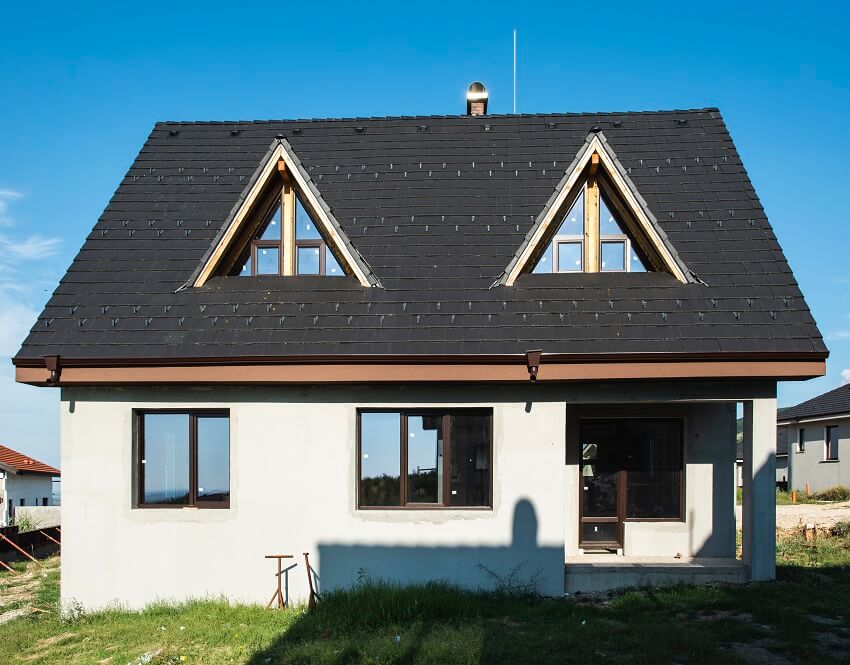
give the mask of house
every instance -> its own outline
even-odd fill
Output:
[[[777,489],[785,491],[788,489],[788,452],[787,429],[781,428],[777,428],[776,451],[775,455],[776,483]],[[736,438],[736,454],[735,467],[736,487],[743,487],[743,433],[739,432]]]
[[[438,579],[473,588],[492,586],[495,579],[530,582],[544,595],[657,581],[774,578],[776,382],[823,375],[827,350],[717,109],[606,114],[487,115],[486,91],[475,88],[466,115],[250,122],[163,122],[156,125],[14,360],[18,382],[61,389],[63,492],[63,598],[89,608],[211,595],[265,603],[275,587],[272,553],[298,555],[285,575],[289,598],[303,598],[308,587],[302,552],[310,552],[313,576],[324,591],[373,577],[403,583]],[[743,564],[735,560],[734,475],[736,404],[744,408]]]
[[[777,414],[777,429],[788,442],[789,452],[789,487],[803,492],[808,486],[813,493],[838,485],[850,486],[850,414],[850,383],[791,407],[780,409]]]
[[[16,508],[36,506],[53,506],[53,481],[61,475],[59,470],[35,459],[0,444],[0,527],[13,524]]]

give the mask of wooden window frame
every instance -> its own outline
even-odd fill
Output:
[[[133,473],[136,488],[134,494],[133,509],[230,509],[230,492],[232,483],[230,457],[232,446],[230,434],[230,409],[141,409],[134,411],[135,434],[133,462],[134,466]],[[187,503],[173,504],[153,504],[144,502],[144,478],[142,461],[144,457],[144,415],[162,415],[160,414],[185,415],[189,416],[189,499]],[[226,417],[228,421],[228,457],[229,461],[228,498],[223,501],[199,501],[197,497],[198,475],[198,432],[197,423],[198,417]]]
[[[626,231],[620,234],[601,234],[601,203],[603,199],[610,212],[622,216],[618,206],[614,205],[595,175],[589,175],[578,188],[576,195],[568,199],[569,204],[562,207],[569,212],[580,196],[584,195],[584,231],[581,235],[553,235],[544,246],[544,250],[552,246],[552,261],[551,272],[558,274],[611,272],[616,273],[632,272],[631,259],[633,251],[637,252],[636,245]],[[576,243],[581,245],[581,270],[560,270],[559,265],[559,247],[561,243]],[[618,270],[602,269],[602,248],[604,243],[624,242],[623,269]],[[645,272],[649,272],[648,263],[643,260]],[[539,256],[529,272],[534,272],[534,267],[539,261]],[[619,219],[620,226],[625,225],[625,220]]]
[[[828,425],[824,427],[824,441],[825,447],[824,452],[825,454],[824,461],[829,462],[839,462],[838,439],[837,435],[838,429],[838,425]],[[833,452],[833,447],[830,440],[830,432],[836,432],[835,449]]]
[[[494,449],[493,408],[410,408],[357,408],[356,423],[356,510],[372,511],[377,510],[411,510],[492,511],[494,500]],[[383,506],[361,505],[362,463],[361,416],[369,413],[386,413],[399,415],[400,476],[399,505]],[[486,506],[451,506],[451,417],[456,415],[476,415],[488,417],[489,442],[489,469],[488,488],[489,500]],[[441,417],[443,422],[443,503],[417,503],[408,501],[408,480],[407,460],[408,420],[410,416],[424,416]]]
[[[254,237],[263,230],[263,226],[255,226],[246,259],[250,258],[251,266],[250,273],[243,275],[239,269],[245,262],[239,258],[234,268],[238,271],[232,274],[248,277],[267,276],[299,276],[297,256],[299,247],[315,247],[319,249],[319,273],[305,273],[306,276],[327,276],[327,251],[333,253],[341,270],[341,277],[349,274],[345,267],[346,261],[340,261],[327,241],[312,215],[312,219],[320,238],[298,240],[296,224],[296,203],[298,196],[291,184],[284,179],[279,187],[275,187],[265,199],[266,203],[261,208],[263,215],[258,215],[265,225],[270,219],[269,215],[279,203],[278,221],[280,225],[280,238],[276,240],[264,240]],[[278,248],[278,273],[258,273],[257,251],[264,248]],[[301,204],[304,211],[310,214],[302,200]]]
[[[580,548],[591,549],[596,547],[609,548],[615,546],[622,547],[624,543],[624,527],[626,523],[663,523],[686,523],[686,481],[687,475],[686,442],[687,430],[685,417],[625,417],[600,417],[580,418],[578,428],[578,472],[579,476],[578,489],[578,544]],[[676,422],[680,425],[681,466],[679,473],[679,515],[675,517],[649,517],[631,518],[627,516],[628,500],[627,470],[619,469],[617,473],[617,516],[612,518],[604,517],[600,518],[594,517],[588,519],[600,522],[619,522],[618,543],[608,542],[586,542],[582,540],[584,514],[582,468],[582,452],[581,425],[585,422],[618,422],[635,420]]]

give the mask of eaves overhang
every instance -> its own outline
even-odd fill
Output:
[[[185,358],[62,358],[58,382],[50,383],[51,373],[41,358],[15,358],[16,382],[33,385],[212,384],[324,384],[444,382],[527,382],[531,373],[530,352],[512,354],[488,355],[322,355]],[[731,353],[706,355],[657,353],[631,354],[583,354],[541,353],[535,377],[537,383],[580,381],[663,379],[746,379],[801,380],[825,375],[826,354]]]

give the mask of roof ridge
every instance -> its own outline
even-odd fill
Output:
[[[704,107],[702,108],[645,110],[607,111],[563,112],[501,114],[489,114],[482,116],[471,116],[464,114],[397,115],[332,117],[252,119],[214,120],[168,120],[156,121],[155,125],[213,125],[246,124],[299,123],[320,122],[355,122],[398,120],[446,119],[460,119],[467,118],[472,122],[480,122],[487,119],[539,118],[564,117],[592,117],[630,115],[636,116],[645,115],[670,115],[686,113],[701,113],[720,112],[718,107]]]

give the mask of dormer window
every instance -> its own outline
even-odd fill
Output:
[[[646,272],[645,264],[631,239],[624,229],[624,225],[619,215],[601,192],[596,178],[588,178],[577,194],[567,213],[561,219],[556,231],[543,251],[533,269],[532,273],[597,272]]]
[[[249,249],[245,254],[239,276],[270,275],[318,275],[341,276],[345,273],[298,195],[292,192],[292,188],[284,185],[283,190],[273,203],[255,233]],[[288,227],[286,221],[292,217],[287,213],[291,206],[294,210],[294,218]],[[286,237],[295,238],[290,252]]]
[[[497,282],[502,285],[513,286],[521,275],[531,273],[665,272],[682,283],[687,283],[692,277],[671,247],[663,230],[632,182],[625,167],[621,164],[601,133],[594,131],[589,135],[523,242]]]

